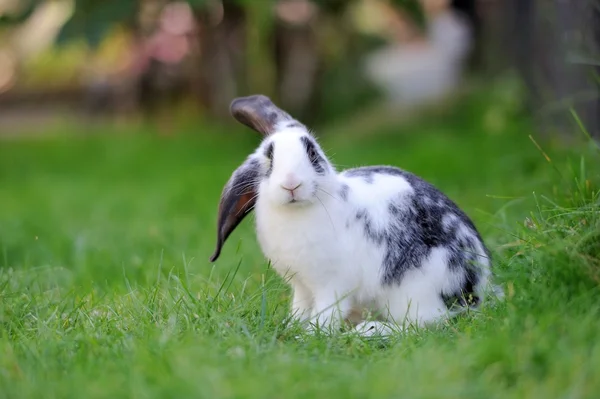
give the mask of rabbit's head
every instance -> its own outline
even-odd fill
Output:
[[[231,105],[230,110],[235,119],[263,135],[264,139],[258,148],[232,175],[223,190],[219,206],[217,247],[211,258],[214,262],[219,256],[224,242],[246,215],[251,212],[259,196],[273,207],[287,207],[291,209],[317,205],[320,201],[319,194],[328,195],[334,189],[336,182],[336,172],[317,142],[304,125],[293,118],[289,114],[275,106],[268,97],[261,95],[236,98]]]

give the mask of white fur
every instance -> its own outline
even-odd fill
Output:
[[[383,227],[389,224],[388,203],[402,193],[411,194],[414,188],[401,176],[377,175],[372,185],[359,178],[351,178],[333,171],[325,176],[319,176],[312,167],[300,139],[306,132],[303,128],[282,129],[268,138],[275,141],[273,170],[270,177],[261,182],[255,209],[255,216],[258,241],[266,257],[270,259],[275,270],[290,281],[293,289],[292,311],[298,320],[310,320],[321,327],[336,327],[352,313],[370,312],[380,314],[377,322],[364,321],[356,327],[359,332],[369,336],[375,331],[388,333],[392,330],[384,322],[402,326],[408,323],[420,326],[443,318],[448,313],[438,293],[452,291],[462,284],[462,278],[447,268],[448,251],[442,247],[435,248],[419,268],[407,271],[399,285],[382,286],[382,265],[385,249],[365,239],[363,223],[355,220],[358,209],[368,208],[375,227]],[[350,187],[347,201],[343,201],[338,195],[343,183]],[[299,202],[289,203],[292,194],[281,186],[300,185],[293,196]],[[488,258],[481,257],[484,268],[489,268]],[[316,181],[321,188],[315,192],[314,187]],[[260,147],[256,155],[265,149]],[[471,234],[468,230],[459,234]]]

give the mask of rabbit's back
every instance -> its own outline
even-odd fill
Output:
[[[349,187],[347,195],[357,209],[356,220],[360,222],[365,239],[382,248],[384,253],[381,268],[381,284],[391,286],[400,284],[408,272],[421,268],[435,258],[440,265],[436,267],[440,278],[445,281],[440,282],[440,294],[449,299],[461,293],[471,294],[477,291],[487,283],[490,265],[490,255],[472,221],[455,203],[431,184],[411,173],[395,167],[383,166],[372,166],[346,170],[340,175]]]

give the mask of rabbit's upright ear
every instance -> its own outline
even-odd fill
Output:
[[[241,222],[253,209],[256,202],[259,173],[259,164],[257,160],[250,157],[237,169],[234,172],[224,188],[221,197],[218,211],[217,234],[217,243],[215,251],[209,260],[212,262],[216,261],[226,240],[233,231]]]
[[[240,97],[233,100],[230,106],[230,111],[233,117],[239,122],[266,136],[270,135],[275,131],[277,127],[299,127],[303,125],[292,117],[286,112],[277,107],[267,96],[261,95],[251,95],[253,96]]]

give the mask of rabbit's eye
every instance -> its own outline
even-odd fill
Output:
[[[324,168],[325,160],[321,156],[317,150],[317,145],[310,138],[306,137],[302,137],[301,140],[305,148],[307,154],[312,165],[315,171],[319,174],[325,174],[325,166]]]
[[[271,162],[273,158],[273,154],[274,148],[273,143],[270,143],[268,147],[267,147],[265,151],[265,155]]]

